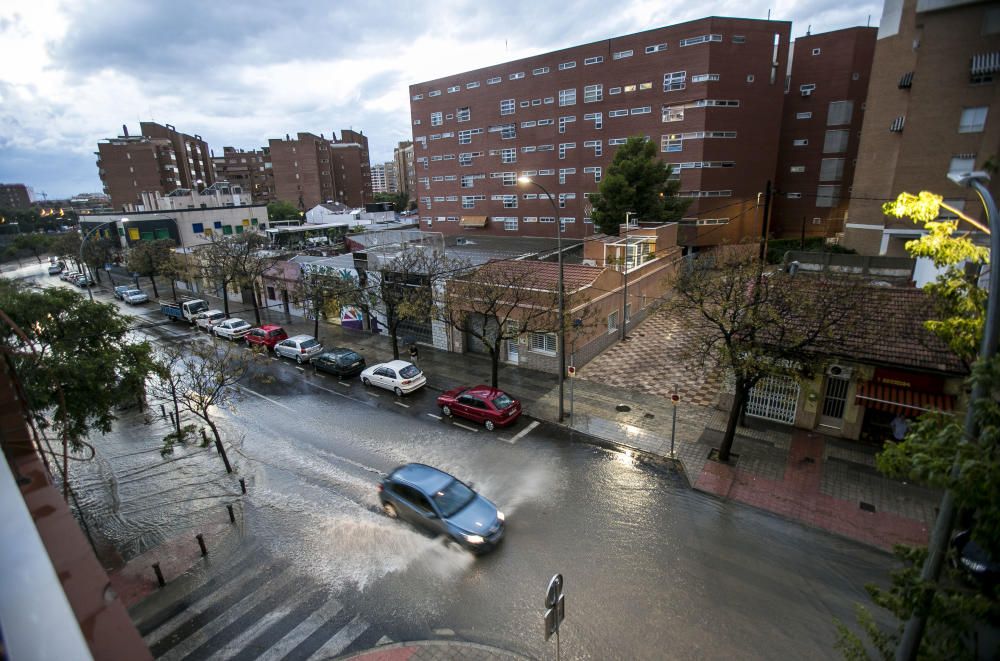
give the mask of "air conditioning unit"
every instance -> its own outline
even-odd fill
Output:
[[[832,364],[827,367],[826,373],[828,376],[840,378],[849,378],[853,372],[853,368],[844,366],[837,364]]]

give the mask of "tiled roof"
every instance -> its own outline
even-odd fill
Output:
[[[550,291],[555,291],[558,286],[558,277],[559,271],[557,262],[529,260],[509,260],[492,262],[481,268],[490,268],[491,264],[501,265],[505,269],[514,269],[527,271],[536,275],[539,285],[551,287]],[[565,291],[570,292],[592,284],[605,269],[601,267],[564,263],[563,267],[564,285]]]
[[[959,374],[968,373],[965,365],[940,339],[925,328],[924,322],[934,317],[933,305],[929,296],[921,289],[871,286],[866,287],[856,307],[854,317],[848,322],[852,328],[841,348],[828,353],[860,362],[892,365],[922,370]]]

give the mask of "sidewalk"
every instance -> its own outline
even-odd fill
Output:
[[[681,341],[677,336],[684,333],[654,314],[633,331],[629,343],[614,345],[565,383],[564,411],[567,417],[561,427],[584,441],[630,449],[677,462],[693,488],[726,499],[731,499],[889,551],[897,543],[926,544],[940,498],[936,492],[885,478],[875,470],[874,449],[853,442],[753,419],[750,427],[738,427],[733,452],[739,457],[729,465],[708,460],[709,452],[719,444],[728,414],[711,406],[721,380],[667,358],[674,370],[669,379],[651,380],[639,373],[639,360],[650,361],[643,344]],[[558,391],[556,375],[500,363],[499,385],[519,397],[528,417],[558,425]],[[442,391],[461,384],[490,383],[490,363],[488,355],[451,353],[421,344],[419,363],[432,389]],[[346,346],[362,352],[369,364],[392,359],[390,338],[320,322],[320,340],[327,346]],[[281,324],[289,334],[314,334],[314,323],[271,309],[261,311],[263,322]],[[676,431],[671,434],[675,406],[663,395],[671,386],[671,380],[689,384],[682,392],[691,393],[676,405]],[[254,323],[253,311],[240,302],[230,302],[230,312]],[[221,299],[201,293],[197,295],[221,309]],[[409,359],[400,339],[400,358]]]

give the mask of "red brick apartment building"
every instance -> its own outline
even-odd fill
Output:
[[[179,132],[170,124],[162,125],[151,122],[140,122],[140,136],[129,136],[127,127],[123,125],[123,135],[100,142],[97,150],[99,174],[104,186],[104,192],[110,196],[112,208],[121,209],[127,204],[140,202],[140,193],[158,191],[165,195],[178,188],[194,188],[199,185],[208,186],[215,182],[215,174],[207,143],[198,135],[193,136]]]
[[[285,139],[269,139],[269,149],[273,172],[275,199],[290,202],[304,211],[324,202],[333,201],[359,208],[373,199],[367,136],[351,130],[341,130],[341,140],[299,131],[295,140],[286,134]]]
[[[843,243],[865,255],[905,256],[904,243],[922,233],[913,223],[883,216],[880,205],[902,192],[932,191],[943,196],[946,201],[981,221],[984,217],[982,205],[970,189],[961,188],[948,179],[948,173],[981,169],[988,160],[996,161],[1000,150],[1000,5],[995,2],[977,2],[966,0],[886,0],[879,28],[854,181]],[[1000,188],[995,174],[989,187],[996,198]]]
[[[656,142],[664,159],[676,167],[683,195],[693,200],[680,229],[679,244],[701,247],[759,235],[762,212],[758,197],[776,171],[790,31],[789,22],[713,17],[582,45],[410,86],[417,187],[421,227],[449,234],[482,232],[499,235],[552,236],[557,216],[570,237],[593,235],[587,196],[596,189],[618,146],[630,136],[643,135]],[[529,175],[556,197],[556,210],[536,186],[516,184],[518,175]]]
[[[877,32],[876,28],[856,27],[821,34],[799,37],[792,43],[791,74],[787,79],[773,205],[769,225],[769,234],[776,237],[831,237],[842,231],[847,210],[872,64]]]
[[[28,209],[31,205],[31,198],[25,184],[0,184],[0,208],[7,209]]]
[[[244,193],[250,194],[254,203],[266,204],[275,199],[273,172],[269,148],[263,148],[259,150],[245,150],[228,147],[223,147],[223,156],[219,157],[213,156],[213,162],[218,179],[240,187]]]

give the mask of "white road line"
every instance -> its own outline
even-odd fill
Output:
[[[368,392],[367,394],[372,397],[379,398],[382,396],[378,394],[373,392]]]
[[[442,419],[442,416],[437,415],[432,413],[427,413],[427,415],[435,419],[440,420]]]
[[[540,423],[536,420],[531,423],[507,442],[513,444],[522,438],[536,428]]]
[[[343,608],[338,602],[331,598],[278,641],[272,645],[258,657],[258,661],[275,661],[283,658],[289,652],[297,646],[323,624],[334,617]]]
[[[350,387],[351,385],[351,383],[340,381],[338,381],[338,384],[346,387]]]
[[[314,654],[309,657],[310,660],[315,659],[329,659],[336,656],[345,649],[368,628],[368,623],[361,619],[360,616],[356,616],[351,622],[339,631],[332,637],[319,649]]]
[[[479,431],[479,429],[471,427],[459,422],[454,422],[453,425],[468,430],[468,431],[477,432]]]
[[[394,401],[395,404],[402,407],[406,408],[410,408],[411,405],[398,401]]]
[[[300,365],[298,365],[294,368],[301,372],[305,372],[305,368]]]
[[[240,385],[241,390],[249,393],[267,401],[285,409],[294,413],[295,411],[294,409],[262,394],[256,392],[250,389]]]

